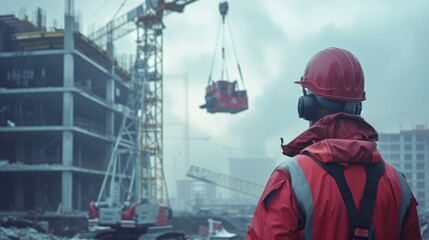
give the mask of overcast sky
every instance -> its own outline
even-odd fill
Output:
[[[360,1],[346,0],[327,0],[323,1],[309,0],[296,1],[288,0],[230,0],[229,18],[249,98],[249,110],[238,114],[209,114],[197,107],[204,102],[204,95],[214,50],[217,30],[220,20],[217,0],[200,0],[186,7],[184,14],[172,14],[165,17],[164,46],[164,144],[165,168],[170,190],[174,194],[175,179],[185,178],[185,144],[180,138],[185,134],[185,81],[184,74],[188,74],[189,87],[190,163],[202,167],[228,174],[228,157],[274,158],[278,164],[285,158],[281,154],[279,138],[284,136],[286,143],[308,127],[308,123],[297,116],[297,99],[302,93],[301,88],[292,83],[300,78],[309,59],[317,52],[328,47],[339,47],[349,49],[360,61],[365,73],[367,99],[364,103],[362,116],[380,132],[397,132],[413,128],[417,124],[428,124],[429,82],[429,28],[428,1],[420,0],[401,1],[397,0]],[[86,34],[90,26],[103,26],[111,19],[123,1],[119,0],[97,0],[91,1],[75,0],[75,10],[81,17],[81,32]],[[60,0],[1,0],[0,14],[24,12],[19,8],[24,7],[31,20],[38,5],[47,12],[47,25],[51,26],[55,18],[62,26],[64,7],[64,2]],[[117,42],[116,48],[117,54],[134,54],[135,31]],[[230,60],[229,72],[232,78],[238,78],[232,48],[227,48],[227,56]],[[142,0],[127,0],[118,16],[141,4]],[[216,65],[213,74],[214,79],[220,78],[220,67]],[[256,171],[250,162],[242,171]],[[217,54],[216,58],[218,64],[221,56]]]

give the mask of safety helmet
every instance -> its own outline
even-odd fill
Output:
[[[343,101],[361,101],[366,100],[364,88],[364,75],[363,70],[357,58],[347,50],[339,48],[328,48],[315,54],[307,65],[300,81],[294,82],[312,91],[315,95],[326,98]]]

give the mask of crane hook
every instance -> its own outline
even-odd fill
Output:
[[[219,10],[222,17],[223,23],[225,22],[225,17],[228,11],[228,2],[224,1],[225,2],[221,2],[219,5]]]

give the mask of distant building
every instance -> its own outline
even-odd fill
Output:
[[[417,125],[414,130],[400,131],[400,133],[380,133],[379,138],[378,147],[384,159],[398,168],[405,175],[410,186],[419,204],[419,212],[429,207],[429,130],[422,125]]]
[[[217,196],[217,187],[213,184],[207,183],[202,181],[190,179],[177,180],[177,187],[176,202],[177,208],[184,210],[190,207],[194,208],[198,208],[205,205],[215,204]]]

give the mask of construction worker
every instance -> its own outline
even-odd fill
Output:
[[[358,59],[347,50],[336,48],[329,48],[319,52],[310,60],[300,81],[296,82],[302,86],[303,93],[298,102],[299,117],[309,121],[311,126],[291,142],[282,146],[283,154],[290,157],[273,171],[258,203],[246,239],[250,240],[291,239],[372,239],[383,240],[406,239],[421,239],[420,229],[416,207],[417,203],[403,175],[387,161],[383,159],[377,148],[378,132],[360,116],[361,102],[365,100],[364,81],[364,74]]]

